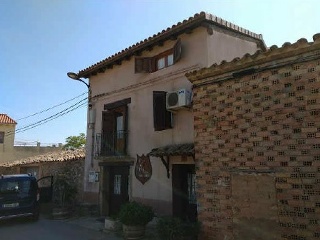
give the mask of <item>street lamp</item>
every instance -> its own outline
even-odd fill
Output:
[[[93,167],[93,156],[94,142],[95,128],[94,130],[95,118],[95,111],[93,108],[92,110],[91,93],[90,83],[87,83],[79,77],[79,75],[73,72],[69,72],[68,71],[67,76],[73,80],[75,80],[79,81],[83,83],[87,86],[88,90],[88,113],[87,120],[88,128],[91,129],[92,129],[92,135],[91,154],[91,167]]]
[[[87,83],[79,77],[79,75],[73,72],[68,72],[67,75],[68,77],[74,80],[76,80],[84,83],[87,87],[90,92],[90,84]]]

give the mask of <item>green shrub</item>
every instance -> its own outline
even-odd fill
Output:
[[[132,201],[134,202],[129,202],[122,205],[118,215],[118,217],[121,223],[125,225],[134,226],[144,226],[152,220],[154,216],[154,213],[152,208],[143,204],[136,202]]]
[[[157,223],[157,231],[159,236],[161,240],[178,240],[183,239],[183,235],[182,222],[179,218],[167,217],[160,217]]]
[[[159,236],[161,240],[196,240],[200,229],[200,226],[198,222],[183,222],[181,219],[173,217],[160,217],[157,223],[157,228],[158,236]]]
[[[57,206],[62,207],[67,207],[73,205],[76,199],[77,192],[77,188],[75,184],[69,179],[68,174],[64,173],[60,173],[55,176],[55,179],[53,185],[53,201]]]

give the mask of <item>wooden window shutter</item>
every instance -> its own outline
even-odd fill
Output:
[[[170,128],[172,128],[171,121],[171,112],[167,111],[166,108],[166,92],[162,91],[154,91],[153,94],[153,107],[154,123],[154,127],[155,131],[161,131]]]
[[[102,119],[102,120],[103,130],[102,128],[103,133],[112,132],[115,130],[115,115],[113,111],[105,111],[107,112],[103,112]]]
[[[103,112],[102,119],[102,130],[101,149],[101,154],[104,155],[104,154],[109,155],[113,153],[115,144],[114,139],[115,130],[116,124],[115,119],[115,115],[113,111],[106,111],[108,112]]]
[[[147,57],[143,58],[135,58],[135,73],[147,73],[154,72],[155,70],[155,59],[152,57]]]
[[[1,144],[4,143],[4,134],[5,136],[4,132],[0,132],[0,142]]]
[[[174,63],[175,63],[180,60],[181,56],[181,48],[182,50],[181,41],[179,38],[178,40],[174,46],[173,49],[173,59]]]

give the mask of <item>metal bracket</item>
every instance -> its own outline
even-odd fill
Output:
[[[169,156],[167,156],[167,160],[166,161],[162,155],[161,158],[160,156],[161,160],[165,167],[167,171],[167,177],[170,178],[170,171],[169,170],[170,160]]]

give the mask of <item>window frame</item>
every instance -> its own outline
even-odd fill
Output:
[[[121,155],[127,155],[128,133],[128,106],[131,102],[131,98],[127,98],[122,100],[104,105],[104,110],[106,110],[102,112],[102,123],[101,130],[103,138],[100,148],[102,152],[100,154],[108,156]],[[120,116],[121,118],[121,125],[122,129],[120,131],[118,128],[118,122]],[[106,143],[109,147],[106,148]]]
[[[156,56],[155,57],[155,63],[156,71],[166,68],[170,66],[174,65],[175,61],[174,63],[174,53],[173,49],[169,49],[171,50],[168,50]],[[163,58],[164,58],[164,67],[160,68],[158,66],[158,61]],[[172,64],[170,65],[169,66],[168,59],[168,58],[171,54],[173,58]]]
[[[181,56],[182,48],[180,39],[178,39],[176,43],[175,43],[173,47],[161,53],[151,57],[136,57],[135,60],[135,73],[150,73],[169,67],[174,65],[180,60]],[[163,68],[158,68],[158,62],[161,58],[165,58],[165,64]],[[169,55],[173,55],[173,59],[171,65],[168,64],[168,56],[171,56]]]
[[[4,144],[4,142],[5,132],[4,131],[0,131],[0,144]]]

